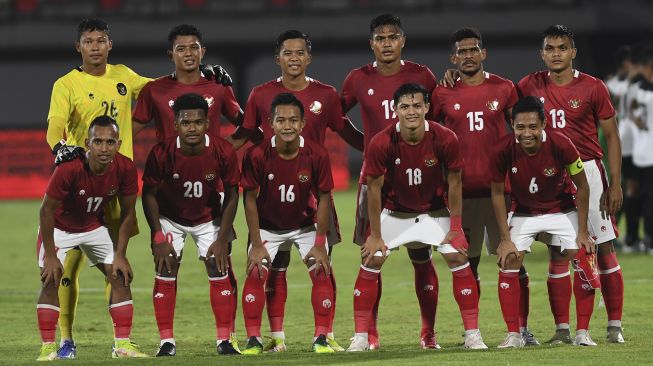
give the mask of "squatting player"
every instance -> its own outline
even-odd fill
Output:
[[[543,104],[535,97],[530,96],[519,100],[512,110],[512,125],[515,133],[504,137],[494,146],[490,164],[492,200],[501,239],[497,251],[500,267],[498,283],[499,299],[504,319],[508,328],[508,336],[497,348],[517,348],[525,346],[525,340],[520,333],[519,312],[520,293],[519,272],[525,253],[529,252],[536,235],[543,232],[552,235],[554,239],[549,245],[550,260],[547,284],[551,308],[557,328],[569,324],[569,308],[571,297],[571,281],[569,271],[569,263],[582,247],[586,252],[594,252],[594,244],[588,232],[588,210],[589,188],[580,156],[570,139],[554,129],[545,129],[545,115]],[[504,219],[507,214],[505,198],[505,187],[506,173],[509,179],[515,208],[509,223]]]
[[[521,96],[537,96],[544,104],[546,115],[552,123],[546,128],[560,131],[572,140],[580,154],[590,188],[589,209],[589,231],[597,246],[598,267],[602,292],[608,316],[607,342],[623,343],[621,323],[624,285],[622,273],[612,241],[618,236],[613,216],[620,209],[623,198],[621,186],[621,147],[615,113],[608,90],[602,81],[573,68],[573,61],[576,55],[573,32],[563,25],[556,25],[545,29],[540,55],[548,69],[525,76],[516,86]],[[594,288],[587,287],[576,270],[573,288],[576,301],[577,331],[574,344],[592,346],[596,345],[588,335],[589,323],[593,311],[595,293]],[[599,143],[597,130],[599,126],[603,130],[608,149],[609,181],[601,160],[603,152]],[[559,332],[553,341],[571,343],[571,338],[568,332]]]
[[[204,261],[209,280],[211,304],[216,323],[217,350],[219,354],[238,354],[230,340],[232,330],[236,291],[228,275],[230,245],[234,237],[232,225],[237,210],[239,173],[236,155],[230,144],[222,138],[207,133],[210,123],[208,119],[209,107],[204,97],[190,92],[174,99],[174,127],[178,136],[156,145],[149,154],[143,178],[143,208],[151,230],[156,274],[153,292],[154,309],[160,336],[160,346],[157,356],[173,356],[177,353],[173,327],[177,288],[177,278],[186,237],[190,235],[198,248],[198,257]],[[222,203],[220,195],[221,191],[225,195]]]
[[[329,275],[330,267],[326,238],[329,222],[331,195],[333,184],[328,154],[326,150],[316,142],[301,136],[302,129],[305,125],[303,104],[292,93],[281,93],[271,103],[271,125],[275,135],[260,144],[249,149],[243,161],[241,185],[244,191],[245,215],[249,231],[249,246],[247,276],[242,293],[242,304],[248,343],[242,353],[248,355],[263,353],[260,328],[263,308],[266,300],[264,288],[270,265],[279,251],[288,250],[294,244],[298,249],[308,268],[313,285],[311,296],[314,314],[315,330],[312,348],[315,353],[331,353],[335,350],[329,346],[326,336],[330,326],[334,292]]]
[[[387,250],[404,246],[421,248],[434,245],[443,256],[452,273],[454,296],[459,307],[465,328],[465,349],[486,349],[478,327],[478,288],[466,256],[468,244],[461,226],[462,200],[461,172],[463,161],[457,137],[452,131],[424,118],[429,109],[429,92],[418,84],[404,84],[396,91],[393,99],[399,122],[386,128],[375,136],[366,147],[364,174],[367,178],[368,207],[371,232],[361,249],[362,263],[355,285],[354,302],[355,335],[347,351],[352,352],[369,350],[368,330],[378,290],[377,283],[381,268],[389,254]],[[434,349],[439,347],[435,339]]]
[[[275,61],[279,65],[281,73],[280,77],[257,86],[251,91],[247,103],[242,128],[232,136],[235,146],[240,147],[248,135],[262,127],[264,138],[269,139],[275,134],[269,123],[271,116],[270,106],[273,99],[280,93],[292,93],[307,109],[305,113],[305,126],[300,135],[324,146],[327,127],[336,132],[351,145],[359,150],[363,148],[363,136],[351,123],[348,119],[343,119],[339,97],[334,87],[320,82],[306,75],[306,70],[312,59],[311,51],[312,45],[308,36],[297,30],[289,30],[281,33],[277,38],[275,45]],[[287,291],[286,271],[290,260],[290,251],[283,251],[278,252],[271,266],[266,285],[266,302],[271,334],[270,342],[263,348],[267,351],[280,352],[285,350],[285,336],[283,324]],[[330,222],[326,243],[331,247],[341,241],[336,211],[332,200]],[[336,341],[333,332],[333,318],[335,314],[336,304],[335,297],[332,306],[332,319],[327,335],[327,339],[332,347],[339,351],[345,351]],[[332,270],[331,279],[335,294],[336,288],[336,281]],[[329,248],[330,255],[333,248]]]
[[[364,136],[364,146],[367,147],[373,136],[386,127],[397,122],[397,117],[394,108],[393,94],[404,83],[416,83],[422,85],[430,92],[436,87],[435,76],[428,67],[401,59],[402,50],[406,42],[406,37],[399,17],[385,13],[371,20],[369,32],[369,43],[375,57],[375,61],[353,70],[347,76],[343,84],[341,95],[342,110],[346,113],[358,103],[360,106]],[[434,329],[435,319],[435,308],[437,301],[437,277],[431,259],[431,246],[425,248],[417,249],[408,248],[408,254],[415,270],[415,290],[419,302],[422,321],[421,342],[423,348],[434,348],[436,344]],[[359,184],[354,242],[361,246],[369,233],[369,221],[367,217],[367,185],[365,176],[361,174]],[[382,286],[381,276],[378,276],[378,297],[373,310],[373,315],[369,331],[370,349],[376,349],[380,346],[376,322]]]
[[[97,267],[111,284],[109,311],[114,327],[114,342],[112,357],[146,357],[129,338],[132,326],[133,306],[130,285],[133,276],[131,268],[126,256],[127,245],[132,232],[135,215],[135,203],[138,190],[136,165],[127,157],[117,152],[121,144],[118,125],[110,116],[100,116],[91,121],[86,142],[88,151],[83,158],[57,167],[48,184],[40,212],[40,224],[37,251],[43,284],[37,306],[38,324],[43,344],[37,361],[57,360],[56,327],[59,316],[59,299],[57,290],[63,271],[62,262],[70,250],[79,247],[89,259],[91,265]],[[104,207],[117,196],[120,203],[120,217],[117,246],[115,250],[104,220]]]

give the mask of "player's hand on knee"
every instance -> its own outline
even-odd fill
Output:
[[[510,240],[501,240],[498,246],[496,251],[497,255],[497,263],[502,269],[506,269],[506,264],[510,256],[513,255],[515,256],[515,259],[519,259],[519,252],[514,243]]]
[[[271,265],[272,261],[268,252],[264,245],[267,241],[263,241],[263,243],[259,245],[252,245],[248,255],[248,260],[247,273],[249,273],[256,268],[258,272],[259,279],[263,279],[265,270],[264,268],[264,264]]]
[[[322,270],[329,277],[331,270],[329,257],[325,246],[314,245],[304,258],[304,263],[308,265],[310,261],[314,261],[315,267],[314,271],[316,275]]]
[[[214,260],[216,265],[217,270],[221,273],[227,273],[228,269],[228,253],[229,255],[228,243],[223,240],[219,239],[214,241],[208,249],[206,254],[205,261]]]
[[[439,81],[439,85],[445,87],[452,87],[454,86],[456,81],[460,76],[460,72],[456,69],[447,69],[444,74],[442,79]]]
[[[200,70],[206,79],[209,80],[214,79],[216,83],[225,86],[230,86],[234,83],[231,77],[228,73],[223,67],[219,65],[201,64],[200,66]]]
[[[153,235],[152,240],[152,249],[155,260],[156,268],[156,274],[161,275],[164,265],[169,275],[172,272],[177,259],[177,255],[172,244],[161,230]]]
[[[123,284],[126,288],[132,282],[133,278],[133,273],[130,265],[126,257],[120,256],[115,256],[112,266],[112,271],[111,275],[114,280],[118,280],[121,275],[123,280]]]
[[[361,256],[363,259],[363,264],[367,266],[372,260],[376,252],[381,251],[384,258],[388,249],[385,243],[381,237],[375,237],[370,234],[361,248]]]
[[[58,288],[63,271],[63,266],[60,261],[56,256],[45,256],[44,260],[44,264],[41,270],[41,280],[43,284],[43,287],[45,287],[52,281],[55,288]]]
[[[469,245],[467,240],[462,230],[450,230],[440,244],[444,244],[448,243],[461,254],[467,256],[467,252]]]
[[[56,156],[54,161],[56,165],[76,159],[84,156],[85,151],[82,147],[74,146],[69,146],[64,143],[59,142],[53,149],[53,152]]]

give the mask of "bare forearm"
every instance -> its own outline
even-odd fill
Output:
[[[132,128],[132,133],[133,137],[136,137],[147,125],[147,123],[142,122],[134,120],[133,119]]]
[[[345,127],[337,133],[352,147],[357,150],[362,152],[364,148],[364,138],[363,133],[356,128],[348,117],[344,117],[345,123]]]
[[[39,229],[41,234],[42,244],[44,248],[45,254],[50,256],[56,254],[54,240],[54,211],[46,207],[42,207],[40,211],[40,225]]]
[[[328,230],[329,226],[330,208],[330,192],[320,192],[317,210],[317,234],[325,234]]]
[[[462,216],[462,189],[461,176],[460,172],[448,172],[448,192],[449,210],[451,216]]]
[[[367,200],[368,198],[368,214],[370,223],[371,235],[376,238],[381,238],[380,222],[381,206],[381,189],[379,184],[368,185]],[[370,180],[368,177],[368,183]]]
[[[156,193],[151,187],[145,186],[143,188],[142,202],[144,214],[147,222],[152,232],[156,232],[161,231],[160,218],[159,207],[158,203],[156,199]]]
[[[618,134],[611,134],[606,137],[606,141],[608,149],[608,164],[610,172],[610,186],[621,186],[621,160],[622,162],[621,143]]]
[[[118,246],[117,244],[116,254],[125,257],[129,240],[133,231],[133,224],[135,221],[135,212],[134,208],[126,210],[121,208],[121,215],[119,231]]]
[[[509,229],[506,218],[507,218],[507,211],[505,203],[505,188],[504,183],[495,183],[493,182],[491,186],[491,198],[493,209],[497,222],[500,234],[502,240],[510,238]]]
[[[588,225],[587,227],[588,219],[589,195],[589,188],[586,184],[585,186],[578,187],[576,196],[578,213],[578,218],[579,232],[586,233],[588,232]]]
[[[258,211],[256,203],[256,192],[252,191],[247,191],[244,193],[245,207],[245,216],[249,234],[252,246],[261,246],[262,244],[260,236],[260,229],[259,222]]]
[[[231,232],[234,220],[237,210],[239,194],[236,186],[225,186],[225,191],[224,204],[222,214],[220,227],[220,231],[218,235],[218,239],[225,239],[230,232]]]

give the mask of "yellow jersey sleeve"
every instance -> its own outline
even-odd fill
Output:
[[[52,91],[49,111],[47,119],[48,123],[52,117],[58,117],[64,120],[68,120],[71,114],[70,91],[65,85],[63,78],[56,80],[53,86]]]
[[[582,161],[580,157],[578,157],[577,160],[567,166],[566,169],[567,170],[569,174],[573,176],[578,174],[584,170],[584,166]]]

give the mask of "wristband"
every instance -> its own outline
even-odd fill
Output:
[[[152,235],[152,242],[155,244],[161,244],[168,241],[167,240],[165,234],[164,235],[163,231],[159,230]]]
[[[326,243],[326,234],[317,234],[315,240],[314,244],[315,246],[324,247]]]
[[[450,217],[450,231],[462,231],[462,219],[460,215],[454,215]]]

